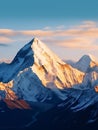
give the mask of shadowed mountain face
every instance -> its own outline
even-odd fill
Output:
[[[42,42],[36,38],[34,38],[19,51],[13,60],[10,64],[4,63],[0,63],[0,103],[1,105],[0,110],[3,120],[0,118],[1,125],[0,123],[0,128],[4,129],[4,121],[8,128],[18,128],[23,129],[27,128],[40,129],[40,128],[48,130],[49,129],[59,128],[70,129],[74,128],[77,129],[83,128],[89,129],[90,125],[95,128],[94,126],[95,124],[97,129],[97,119],[98,111],[97,113],[98,101],[98,95],[97,91],[98,87],[98,67],[96,61],[90,56],[85,55],[75,64],[70,65],[64,62],[57,56]],[[7,118],[5,119],[6,116],[9,116],[9,112],[11,116],[7,123]],[[12,121],[12,113],[16,119]],[[18,119],[24,114],[26,114],[20,119],[22,120]]]
[[[29,44],[25,45],[17,54],[13,60],[10,64],[5,63],[1,63],[0,66],[0,81],[3,82],[8,82],[12,80],[18,73],[26,68],[30,67],[34,62],[34,59],[32,55],[33,55],[33,52],[31,48],[31,43],[32,45],[33,39]]]

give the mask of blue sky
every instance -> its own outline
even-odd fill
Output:
[[[98,13],[97,4],[98,6],[98,1],[96,0],[16,0],[0,0],[0,17],[2,18],[6,18],[8,19],[13,18],[17,19],[18,18],[26,20],[27,17],[27,19],[38,18],[39,20],[39,16],[42,19],[52,19],[50,18],[56,19],[60,18],[63,19],[70,18],[68,19],[81,18],[88,18],[86,19],[92,18],[96,19],[96,17]]]
[[[82,55],[90,53],[97,57],[97,53],[98,49],[97,45],[98,37],[96,34],[98,30],[98,0],[16,0],[0,0],[0,59],[12,59],[16,54],[19,49],[28,42],[35,36],[46,43],[49,47],[63,59],[71,59],[75,60],[79,59]],[[20,32],[22,32],[21,36]],[[47,32],[47,37],[46,35]]]

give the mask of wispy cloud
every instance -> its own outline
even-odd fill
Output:
[[[93,21],[84,21],[79,25],[74,26],[74,28],[82,29],[95,28],[97,23]]]
[[[8,29],[0,29],[0,36],[14,36],[18,35],[18,32],[14,30]]]
[[[37,37],[44,40],[45,41],[49,43],[53,43],[57,45],[73,49],[88,49],[92,50],[97,49],[98,51],[98,47],[96,42],[98,39],[98,23],[93,21],[83,21],[80,25],[76,25],[76,26],[69,27],[69,29],[65,29],[65,26],[63,25],[58,26],[54,29],[51,28],[53,27],[47,26],[41,30],[16,30],[4,29],[0,29],[0,42],[3,43],[9,43],[13,42],[13,38],[15,39],[16,36],[25,36],[25,38],[30,37]]]
[[[65,28],[65,25],[60,25],[55,28],[60,30]]]
[[[85,39],[81,38],[74,38],[72,39],[64,40],[60,42],[60,41],[56,44],[59,46],[61,46],[66,48],[75,49],[89,50],[98,50],[98,45],[92,43],[96,42],[92,39],[88,39],[84,38]]]
[[[7,37],[1,36],[0,37],[0,43],[6,44],[4,43],[9,43],[13,42],[13,40]]]
[[[0,63],[5,62],[6,63],[10,63],[11,61],[11,59],[2,58],[4,59],[0,59]]]
[[[46,30],[47,31],[41,30],[24,30],[22,31],[17,31],[22,35],[29,36],[42,37],[46,37],[49,36],[47,37],[52,36],[54,35],[54,31]]]
[[[46,30],[50,30],[52,28],[49,26],[47,26],[42,29]]]
[[[61,37],[66,36],[85,36],[87,37],[91,36],[95,38],[96,36],[98,39],[98,27],[96,26],[96,22],[90,21],[85,21],[80,25],[74,26],[70,29],[64,29],[65,26],[63,25],[57,26],[55,30],[52,30],[51,27],[46,26],[48,27],[46,27],[42,30],[16,30],[4,29],[0,29],[0,36],[17,36],[21,35],[30,36],[47,37],[52,36],[63,36]],[[45,29],[47,30],[44,30]]]
[[[10,46],[8,44],[0,43],[1,48],[2,47],[5,47]]]
[[[73,49],[89,50],[98,50],[98,45],[93,43],[95,43],[95,40],[91,38],[83,38],[79,37],[77,38],[71,38],[60,40],[62,39],[54,39],[56,38],[52,39],[54,38],[50,39],[44,39],[42,40],[46,43],[50,43],[54,45],[56,45],[62,47]]]

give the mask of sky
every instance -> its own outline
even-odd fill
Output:
[[[20,48],[21,48],[35,37],[39,38],[41,40],[52,50],[61,58],[66,60],[70,59],[74,60],[78,60],[79,58],[85,54],[91,54],[95,56],[98,61],[98,6],[98,0],[16,0],[0,0],[0,59],[3,60],[7,59],[8,60],[12,60]]]

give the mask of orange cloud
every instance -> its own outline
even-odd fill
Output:
[[[10,59],[2,58],[4,59],[0,59],[0,63],[5,62],[6,63],[10,63],[12,61]]]
[[[43,37],[52,36],[54,35],[54,32],[49,30],[47,31],[48,30],[43,31],[45,30],[26,30],[22,31],[18,31],[20,34],[28,36]]]
[[[89,50],[98,50],[98,45],[92,43],[96,42],[92,39],[80,38],[74,38],[72,39],[71,39],[60,41],[56,44],[59,46],[61,46],[67,48],[76,49]]]
[[[60,36],[74,36],[75,38],[75,36],[79,37],[77,36],[81,37],[79,36],[84,37],[97,38],[98,38],[98,28],[94,28],[90,29],[84,30],[77,29],[73,29],[62,31],[60,32]]]
[[[9,29],[0,29],[0,36],[12,36],[17,35],[17,31]]]
[[[82,37],[76,37],[74,38],[65,39],[61,40],[63,39],[49,38],[51,39],[47,38],[49,39],[45,38],[47,39],[41,39],[46,43],[51,43],[58,46],[72,49],[76,49],[87,50],[98,50],[98,45],[93,43],[96,43],[95,39]]]
[[[58,30],[53,30],[49,27],[46,27],[46,30],[19,30],[15,31],[17,30],[4,29],[0,29],[0,35],[3,36],[18,36],[23,35],[27,36],[40,37],[52,37],[50,36],[55,37],[57,36],[62,37],[66,36],[73,37],[71,36],[76,37],[76,36],[87,37],[98,38],[98,30],[97,23],[92,21],[86,21],[82,22],[82,24],[72,27],[70,28],[72,29],[65,29],[64,31],[64,25],[58,26],[55,28]]]
[[[57,36],[62,37],[77,37],[75,36],[80,37],[85,37],[98,38],[98,30],[97,23],[92,21],[85,21],[80,25],[75,26],[70,29],[64,29],[64,25],[60,26],[59,25],[56,29],[58,30],[27,30],[23,31],[23,30],[18,32],[18,33],[21,32],[22,35],[34,36],[39,37],[52,37],[50,36],[55,37],[59,37]]]
[[[13,42],[13,40],[9,38],[1,36],[0,37],[0,43],[9,43]]]
[[[97,25],[97,23],[93,21],[83,21],[82,24],[75,26],[74,28],[82,29],[95,28]]]
[[[60,46],[68,47],[72,48],[76,48],[87,49],[85,48],[91,49],[95,49],[93,48],[97,49],[98,47],[93,43],[96,43],[96,40],[98,40],[98,27],[96,22],[90,21],[85,21],[83,22],[82,23],[82,24],[75,26],[72,27],[68,29],[64,29],[64,25],[59,26],[55,29],[57,30],[52,30],[52,28],[50,27],[46,27],[46,29],[40,30],[19,30],[15,31],[17,30],[4,29],[0,29],[0,42],[5,43],[11,43],[13,40],[9,37],[13,37],[16,38],[16,36],[25,36],[25,38],[32,37],[37,37],[41,39],[46,39],[43,41],[50,43],[54,43]],[[65,40],[62,40],[63,39]]]

